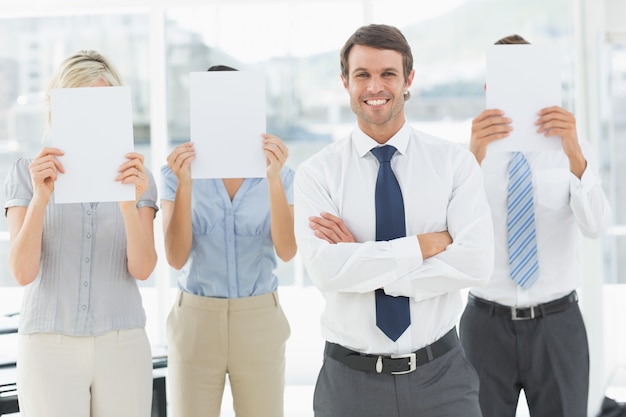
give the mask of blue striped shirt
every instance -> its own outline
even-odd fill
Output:
[[[278,286],[278,279],[273,271],[277,265],[270,227],[270,212],[268,184],[266,178],[246,178],[231,202],[222,179],[194,179],[192,189],[192,243],[191,252],[186,263],[179,273],[178,285],[181,290],[195,295],[220,298],[237,298],[261,295],[274,291]],[[161,170],[163,181],[162,200],[174,201],[178,180],[168,166],[163,166]],[[289,204],[293,205],[293,181],[294,173],[290,168],[282,167],[281,176]]]

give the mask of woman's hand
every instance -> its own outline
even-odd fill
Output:
[[[267,161],[267,176],[268,180],[279,178],[281,170],[287,160],[289,152],[287,146],[283,143],[279,137],[269,134],[263,134],[263,148]]]
[[[191,180],[191,162],[195,159],[196,155],[194,146],[192,142],[188,142],[177,146],[174,149],[167,158],[167,162],[168,166],[178,179],[179,183]]]
[[[131,152],[125,155],[127,161],[122,164],[118,170],[119,174],[115,180],[124,184],[134,184],[136,188],[136,194],[135,201],[130,201],[120,202],[120,207],[131,204],[135,207],[137,202],[149,187],[149,178],[144,167],[144,155],[135,152]]]
[[[64,152],[56,148],[44,147],[29,165],[29,169],[32,183],[34,196],[41,198],[47,204],[54,189],[54,185],[59,173],[65,173],[63,166],[57,157],[64,155]]]

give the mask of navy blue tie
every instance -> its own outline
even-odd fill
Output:
[[[392,170],[390,162],[397,149],[392,146],[387,145],[370,150],[379,161],[379,168],[375,190],[376,236],[376,241],[386,241],[406,236],[405,215],[402,193],[395,175]],[[376,324],[391,340],[396,341],[410,325],[410,312],[409,299],[405,297],[395,297],[386,295],[383,289],[377,289],[375,293],[376,305]]]

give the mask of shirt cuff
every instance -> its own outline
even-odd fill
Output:
[[[30,203],[31,199],[19,198],[12,198],[14,199],[9,199],[5,204],[5,209],[7,209],[11,207],[28,207]]]
[[[588,163],[580,179],[570,172],[570,183],[571,189],[575,190],[578,189],[587,190],[593,187],[597,184],[597,178],[593,171],[590,168]]]
[[[403,278],[420,266],[423,262],[421,250],[417,236],[408,236],[410,237],[401,238],[390,241],[391,248],[396,257],[397,267],[397,277],[395,281],[384,286],[385,293],[389,295],[397,296],[410,294],[411,290],[411,281]]]

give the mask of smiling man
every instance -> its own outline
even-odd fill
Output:
[[[455,329],[462,307],[460,289],[482,284],[493,271],[493,234],[489,206],[484,192],[481,171],[472,154],[461,146],[417,131],[406,123],[404,108],[414,77],[412,50],[400,30],[386,25],[370,25],[359,28],[348,40],[341,51],[341,79],[350,99],[358,123],[351,135],[328,146],[299,166],[294,183],[295,232],[298,246],[311,279],[324,296],[326,303],[321,322],[322,334],[326,341],[324,363],[318,378],[314,399],[315,417],[396,417],[413,416],[480,417],[477,375],[465,358]]]

